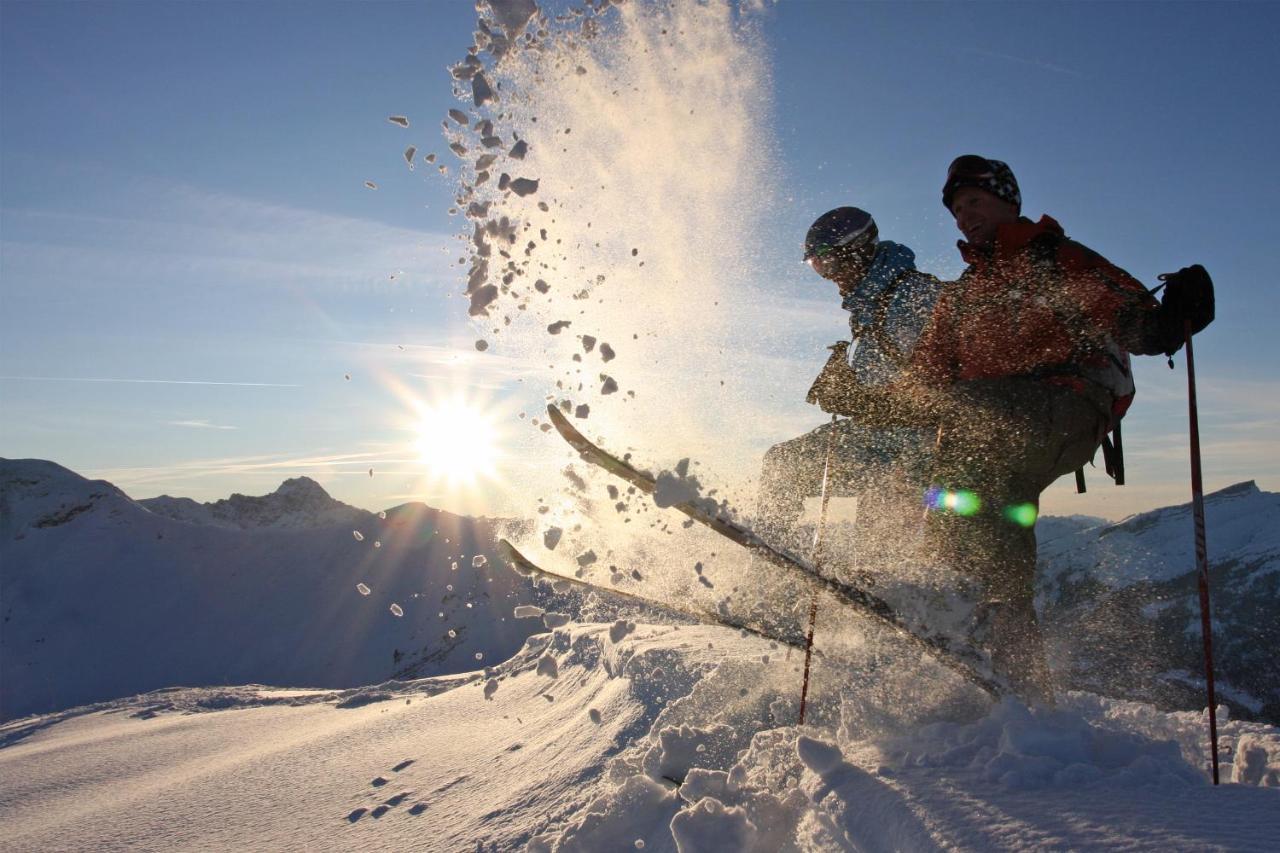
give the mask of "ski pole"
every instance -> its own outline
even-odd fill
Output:
[[[827,442],[821,490],[821,503],[819,523],[815,535],[812,554],[815,569],[820,567],[827,514],[830,496],[828,487],[831,461],[836,431],[837,416],[833,414]],[[818,605],[817,593],[811,599],[808,630],[806,640],[802,690],[799,713],[799,724],[804,725],[807,705],[807,696],[810,679],[810,668]]]
[[[1203,491],[1191,322],[1187,320],[1184,327],[1188,386],[1190,453],[1193,515],[1195,531],[1195,543],[1208,702],[1213,784],[1219,785],[1219,762],[1214,673],[1213,664],[1208,568]]]

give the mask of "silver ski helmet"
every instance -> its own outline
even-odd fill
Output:
[[[865,254],[873,251],[878,242],[878,229],[872,216],[859,208],[846,206],[831,210],[819,217],[810,227],[805,238],[803,261],[809,263],[841,249],[856,251]]]

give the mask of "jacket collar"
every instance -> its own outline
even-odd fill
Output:
[[[891,241],[883,240],[878,243],[873,260],[866,274],[852,292],[843,298],[842,303],[844,309],[855,313],[868,310],[873,307],[876,299],[890,290],[896,281],[904,273],[914,269],[915,254],[909,247]]]
[[[1025,217],[1020,217],[1017,221],[999,226],[993,247],[979,247],[963,240],[956,242],[965,263],[972,265],[994,260],[1005,260],[1018,253],[1036,238],[1047,233],[1063,237],[1064,231],[1057,221],[1047,215],[1043,215],[1037,223]]]

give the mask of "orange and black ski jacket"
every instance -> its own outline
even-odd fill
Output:
[[[959,279],[946,285],[913,355],[912,376],[930,386],[945,386],[957,381],[1023,376],[1044,377],[1046,381],[1082,387],[1082,378],[1117,351],[1156,355],[1169,349],[1170,336],[1177,333],[1160,320],[1160,304],[1139,281],[1092,250],[1066,237],[1056,220],[1044,215],[1038,223],[1025,218],[1000,227],[993,247],[985,250],[961,241],[958,246],[969,265]]]

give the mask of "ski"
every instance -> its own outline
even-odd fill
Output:
[[[529,559],[508,540],[502,537],[496,543],[501,556],[518,572],[526,576],[544,579],[556,583],[566,583],[577,589],[616,596],[641,604],[684,616],[703,624],[716,625],[746,632],[760,638],[786,645],[799,651],[803,650],[805,640],[801,637],[786,637],[780,632],[768,629],[756,623],[706,608],[696,607],[688,604],[678,605],[601,584],[593,583],[544,569]]]
[[[870,618],[889,628],[900,638],[996,698],[1011,694],[1010,689],[995,678],[980,671],[943,637],[917,633],[886,601],[859,587],[824,574],[803,558],[768,543],[748,527],[710,511],[691,501],[672,505],[672,507],[738,544],[775,566],[799,576]],[[647,494],[653,495],[657,486],[656,478],[651,474],[604,450],[581,434],[555,405],[548,405],[547,412],[552,424],[564,440],[577,451],[582,459],[630,483]]]

